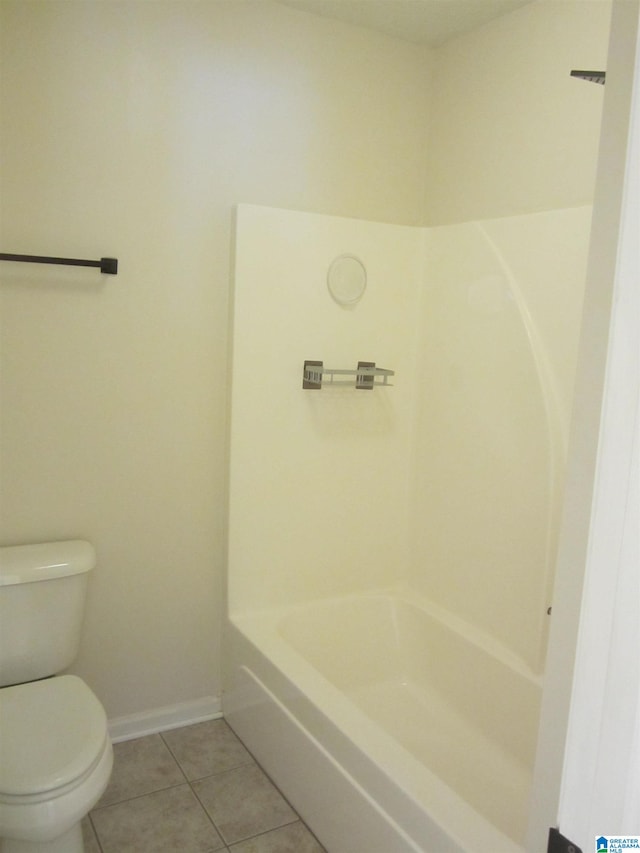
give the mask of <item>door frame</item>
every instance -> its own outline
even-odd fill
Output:
[[[640,834],[640,509],[638,504],[640,409],[640,55],[638,40],[640,12],[639,0],[614,0],[589,258],[561,530],[538,747],[533,783],[527,851],[534,853],[546,850],[549,827],[556,827],[585,853],[593,852],[595,835]]]

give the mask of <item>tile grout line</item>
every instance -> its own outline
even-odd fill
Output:
[[[220,848],[219,853],[224,853],[229,849],[229,844],[220,829],[215,822],[191,784],[190,783],[190,788],[193,795],[202,809],[223,843],[224,848]]]
[[[259,838],[268,835],[273,832],[296,823],[299,823],[306,827],[306,825],[298,815],[294,820],[286,821],[286,822],[246,837],[239,838],[232,842],[227,843],[230,849],[235,845]]]
[[[96,806],[88,813],[91,814],[98,811],[103,811],[112,807],[143,798],[160,792],[178,788],[189,784],[188,780],[185,780],[172,784],[150,790],[114,801],[101,806]]]
[[[87,815],[93,834],[94,838],[99,849],[99,853],[104,853],[104,850],[91,816],[91,810]]]

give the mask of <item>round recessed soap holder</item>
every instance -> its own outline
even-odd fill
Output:
[[[358,303],[366,291],[367,279],[366,269],[360,259],[350,254],[344,254],[335,258],[330,265],[327,274],[327,286],[332,297],[340,306],[352,306]]]

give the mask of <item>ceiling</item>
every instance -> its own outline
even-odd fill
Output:
[[[512,11],[533,0],[278,0],[283,4],[305,11],[372,29],[409,41],[435,47],[455,36],[478,27],[492,19]]]

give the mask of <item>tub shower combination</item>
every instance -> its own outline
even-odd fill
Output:
[[[229,539],[229,615],[226,628],[224,716],[331,853],[520,853],[524,850],[541,697],[563,425],[553,406],[563,396],[562,377],[553,388],[553,366],[534,351],[544,343],[545,329],[536,329],[502,255],[496,262],[496,240],[504,232],[507,245],[545,243],[552,232],[579,255],[587,238],[589,212],[549,215],[550,220],[487,225],[492,240],[479,239],[477,229],[445,229],[433,240],[419,229],[244,206],[238,211],[234,334]],[[367,276],[344,282],[342,301],[325,279],[336,258],[361,259]],[[472,383],[455,359],[487,340],[493,350],[473,356]],[[530,496],[519,493],[529,465],[533,466]],[[502,424],[519,394],[523,397],[512,423]],[[423,460],[436,453],[447,476]],[[522,530],[516,503],[528,499]],[[429,256],[433,284],[424,277],[424,254]],[[411,391],[422,384],[426,390],[420,403]],[[442,442],[459,442],[449,458]],[[505,352],[495,339],[504,326]],[[485,444],[472,444],[486,428]],[[424,362],[435,376],[424,379]],[[457,513],[457,537],[450,516]]]

